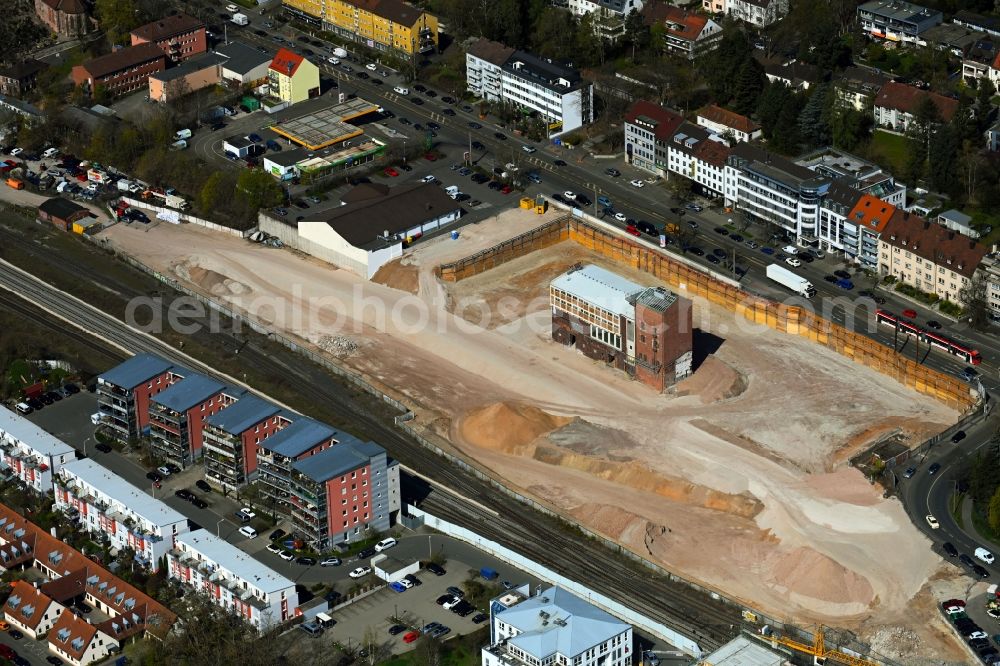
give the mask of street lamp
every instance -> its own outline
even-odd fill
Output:
[[[217,537],[221,539],[221,524],[227,519],[223,518],[222,518],[218,521],[217,526]]]
[[[83,451],[85,458],[87,455],[87,443],[89,442],[90,438],[91,437],[88,437],[84,440],[83,445]]]

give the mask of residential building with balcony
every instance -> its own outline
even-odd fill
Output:
[[[626,163],[653,174],[664,177],[668,174],[669,144],[677,129],[685,120],[681,114],[645,100],[637,100],[626,110],[624,128],[625,154]]]
[[[649,5],[644,13],[645,23],[650,26],[658,24],[663,25],[663,43],[666,50],[689,60],[693,60],[701,55],[718,48],[723,32],[722,26],[704,15],[686,10],[667,3],[655,3]]]
[[[851,191],[856,202],[836,229],[838,245],[843,249],[845,256],[868,269],[875,270],[878,265],[879,239],[889,221],[896,213],[897,207],[874,196]]]
[[[862,4],[857,9],[858,21],[862,30],[875,38],[906,44],[916,44],[925,31],[943,22],[943,15],[940,11],[926,8],[903,0],[873,0]]]
[[[295,533],[302,536],[311,545],[320,550],[327,549],[338,543],[355,541],[367,538],[371,531],[385,531],[390,527],[390,515],[399,508],[399,478],[398,463],[389,459],[382,447],[372,442],[363,442],[351,436],[341,435],[335,445],[291,463],[289,514],[295,528]]]
[[[878,268],[880,275],[889,275],[926,293],[935,294],[940,298],[959,304],[961,290],[969,284],[987,253],[986,247],[963,235],[920,217],[898,210],[884,227],[879,240],[879,263]]]
[[[3,607],[4,617],[7,622],[21,631],[32,639],[36,639],[50,631],[65,608],[50,598],[37,587],[24,580],[16,580],[11,583],[11,593]]]
[[[0,468],[13,475],[23,484],[37,493],[49,493],[52,486],[53,474],[57,472],[66,464],[76,459],[76,452],[73,447],[45,431],[20,415],[4,407],[0,407],[0,449],[2,456]]]
[[[337,444],[340,435],[336,430],[327,425],[306,417],[296,415],[292,423],[261,442],[258,447],[256,476],[262,497],[267,501],[280,513],[289,514],[291,510],[290,489],[292,474],[292,466],[297,462]]]
[[[539,666],[545,664],[584,666],[629,666],[633,661],[633,646],[632,627],[584,600],[559,587],[551,587],[529,597],[530,586],[526,585],[518,589],[508,591],[490,602],[490,644],[481,651],[482,666]]]
[[[235,490],[247,484],[257,473],[258,445],[266,438],[288,425],[291,421],[292,415],[269,402],[252,394],[246,394],[233,404],[205,419],[202,433],[206,480],[227,490]]]
[[[979,270],[982,275],[982,279],[985,287],[988,310],[988,314],[996,321],[1000,321],[1000,254],[994,252],[983,257]]]
[[[202,457],[202,430],[206,419],[235,402],[245,392],[241,389],[234,389],[216,380],[199,374],[192,373],[150,398],[149,415],[149,437],[151,449],[156,456],[185,468]]]
[[[725,179],[725,167],[730,151],[729,143],[725,137],[714,133],[701,126],[684,121],[677,129],[667,146],[668,152],[668,168],[670,172],[693,181],[696,192],[709,197],[719,197],[723,195]]]
[[[729,17],[745,22],[758,28],[764,28],[775,23],[789,13],[789,0],[725,0],[725,10]]]
[[[294,582],[270,569],[238,548],[200,528],[179,537],[174,547],[168,554],[170,577],[196,590],[203,591],[221,607],[229,609],[259,630],[265,630],[277,624],[285,622],[298,615],[298,599]]]
[[[875,123],[879,126],[898,132],[905,132],[914,120],[916,112],[925,98],[929,98],[937,109],[940,122],[950,122],[958,109],[959,103],[956,99],[897,82],[889,82],[880,89],[873,102]]]
[[[866,111],[872,108],[875,97],[882,86],[891,81],[891,77],[871,69],[854,66],[849,66],[833,81],[836,94],[836,100],[838,105],[845,108],[852,108],[857,111]]]
[[[641,13],[647,3],[642,0],[555,0],[553,4],[567,9],[573,14],[580,17],[588,15],[592,16],[594,29],[597,35],[606,40],[614,42],[625,34],[625,28],[626,20],[633,11]]]
[[[468,90],[479,98],[488,101],[502,101],[503,94],[501,82],[503,64],[514,54],[515,50],[495,41],[484,39],[478,39],[470,45],[466,53],[466,60],[467,72],[466,77]]]
[[[153,43],[159,46],[170,63],[177,63],[207,51],[207,36],[204,22],[184,14],[172,14],[134,29],[130,32],[131,42],[133,46],[145,43]]]
[[[762,131],[761,126],[745,116],[712,104],[699,111],[697,118],[697,124],[716,134],[732,137],[733,142],[746,142],[761,139]]]
[[[289,105],[319,96],[320,92],[320,81],[319,70],[317,66],[302,56],[282,47],[273,59],[269,67],[268,76],[270,95]]]
[[[411,58],[419,54],[433,53],[438,47],[438,21],[436,16],[400,0],[283,0],[284,11],[314,27],[331,32],[344,39],[358,43],[379,51],[390,51]]]
[[[128,548],[135,551],[135,560],[155,572],[177,536],[188,531],[188,522],[185,516],[88,458],[64,465],[57,474],[54,484],[55,507],[78,521],[79,527],[97,535],[119,551]]]
[[[144,43],[136,46],[125,47],[111,53],[88,60],[72,68],[71,76],[76,86],[82,86],[91,97],[101,87],[109,96],[116,97],[147,88],[149,76],[166,68],[166,55],[156,44]]]
[[[132,357],[98,377],[96,388],[101,424],[105,432],[123,442],[140,437],[148,426],[150,398],[169,387],[176,378],[173,364],[157,356],[143,353]]]

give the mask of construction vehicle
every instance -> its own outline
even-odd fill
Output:
[[[880,662],[853,656],[837,650],[826,648],[824,638],[824,628],[821,626],[817,628],[812,645],[805,643],[780,635],[768,626],[764,626],[759,633],[750,634],[774,648],[782,646],[813,657],[813,665],[822,666],[829,662],[851,666],[883,666]]]
[[[679,225],[672,223],[667,223],[664,228],[664,232],[669,235],[674,235],[678,234],[681,230]]]

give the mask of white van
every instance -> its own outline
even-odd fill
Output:
[[[99,412],[90,415],[90,419],[92,424],[96,426],[100,424],[102,419],[102,414]]]
[[[255,538],[258,534],[255,529],[248,525],[243,525],[245,526],[240,527],[239,532],[245,536],[251,539]]]
[[[235,13],[239,11],[239,8],[234,4],[228,4],[226,7],[227,12],[232,13],[230,14]]]
[[[59,154],[59,150],[55,147],[46,149],[43,153],[42,156],[47,159],[55,157]]]
[[[16,410],[20,413],[25,415],[29,414],[33,412],[33,410],[31,406],[24,402],[19,402],[16,406]]]
[[[394,86],[394,91],[399,94],[404,96],[409,94],[409,89],[402,86],[396,86],[395,88]]]
[[[994,561],[994,556],[991,552],[984,548],[978,547],[974,553],[975,557],[988,564],[992,564]]]
[[[797,247],[790,245],[786,245],[781,251],[786,254],[793,256],[798,255],[799,251]]]

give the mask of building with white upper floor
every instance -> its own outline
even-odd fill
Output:
[[[543,664],[567,666],[630,666],[633,662],[632,627],[593,605],[559,587],[550,587],[530,597],[530,585],[524,585],[492,600],[490,606],[490,644],[482,650],[482,666],[539,666]]]
[[[81,528],[103,537],[112,547],[120,550],[127,548],[134,550],[136,561],[154,571],[158,570],[162,559],[172,547],[177,536],[188,532],[188,523],[185,516],[90,459],[82,459],[63,466],[55,476],[53,485],[55,507],[77,519]]]
[[[259,630],[265,630],[271,626],[291,619],[298,614],[298,599],[294,582],[271,569],[233,545],[202,529],[179,536],[168,554],[169,576],[197,590],[206,592],[216,604],[237,614]]]
[[[17,477],[24,485],[39,493],[47,493],[51,491],[53,474],[58,471],[63,465],[76,459],[76,453],[74,448],[13,411],[0,407],[0,449],[3,455],[0,467]]]

